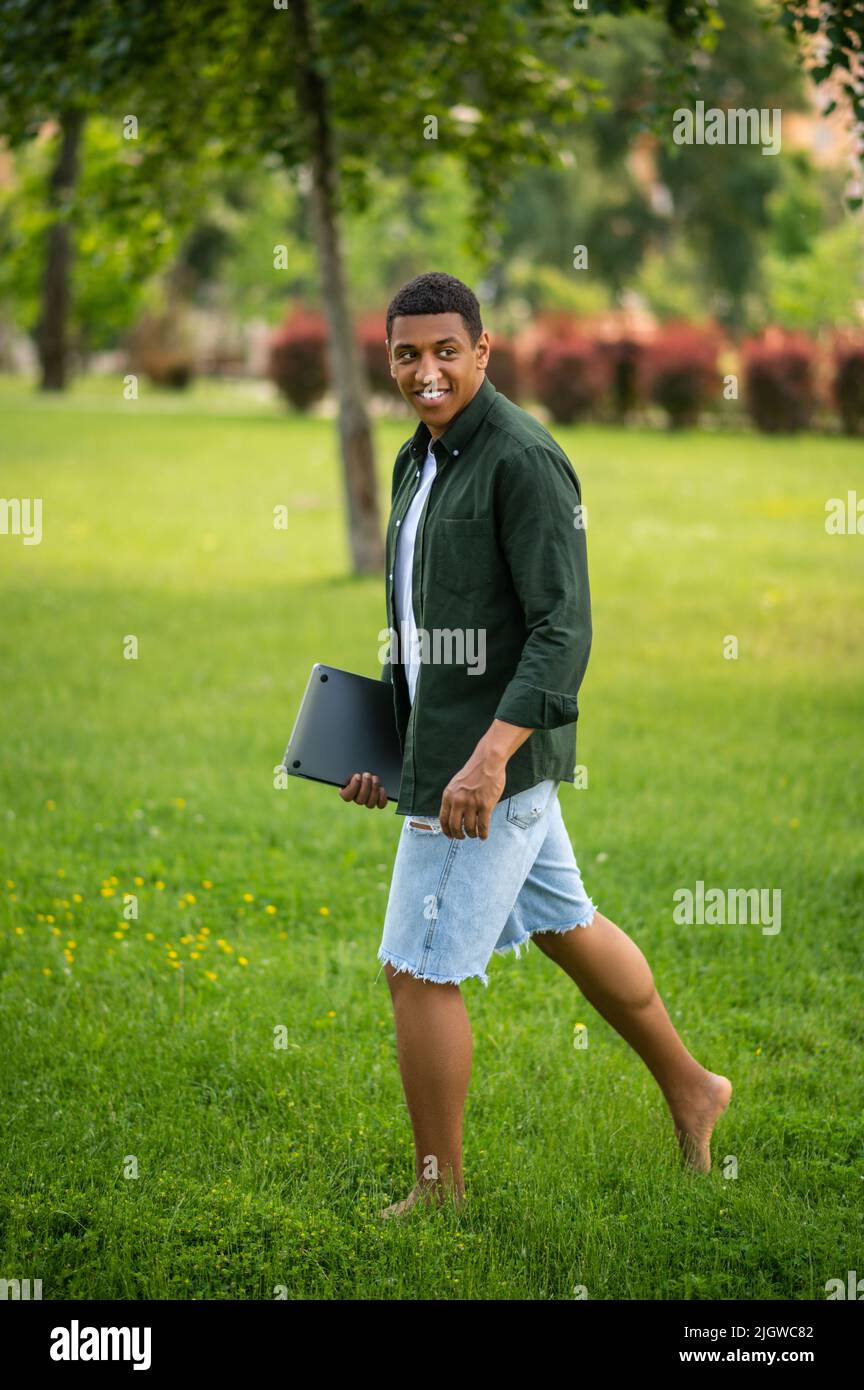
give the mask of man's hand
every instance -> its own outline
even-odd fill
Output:
[[[466,834],[471,838],[488,838],[489,822],[494,807],[499,800],[506,781],[506,762],[499,756],[481,753],[479,744],[471,759],[451,780],[443,792],[439,818],[443,833],[450,838],[464,839]],[[464,819],[464,834],[462,829]]]
[[[353,774],[346,785],[339,790],[340,797],[345,801],[354,801],[358,804],[368,806],[369,809],[386,807],[388,803],[387,794],[377,775],[365,772]]]
[[[502,794],[506,781],[506,765],[510,757],[527,739],[534,730],[495,719],[487,732],[478,743],[468,763],[453,777],[444,790],[439,815],[442,831],[449,838],[464,839],[466,834],[473,838],[488,839],[490,817]]]

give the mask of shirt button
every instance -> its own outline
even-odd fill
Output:
[[[454,457],[458,456],[460,451],[458,449],[454,449],[453,451],[453,455]]]
[[[397,528],[401,523],[401,519],[397,519],[396,524]]]

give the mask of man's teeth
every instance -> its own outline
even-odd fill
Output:
[[[443,389],[430,389],[428,388],[419,393],[422,399],[437,399],[447,392]]]

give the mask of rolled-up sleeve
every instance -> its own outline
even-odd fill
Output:
[[[592,640],[586,540],[578,478],[566,458],[544,444],[530,445],[503,465],[496,490],[497,535],[523,610],[528,634],[516,670],[504,690],[494,717],[525,728],[550,729],[576,721],[578,714],[577,695],[586,669]]]

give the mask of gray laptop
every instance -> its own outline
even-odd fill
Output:
[[[377,775],[390,800],[398,800],[402,770],[402,754],[395,722],[392,685],[316,662],[312,669],[282,763],[289,774],[332,785],[344,786],[355,772],[367,771]]]

